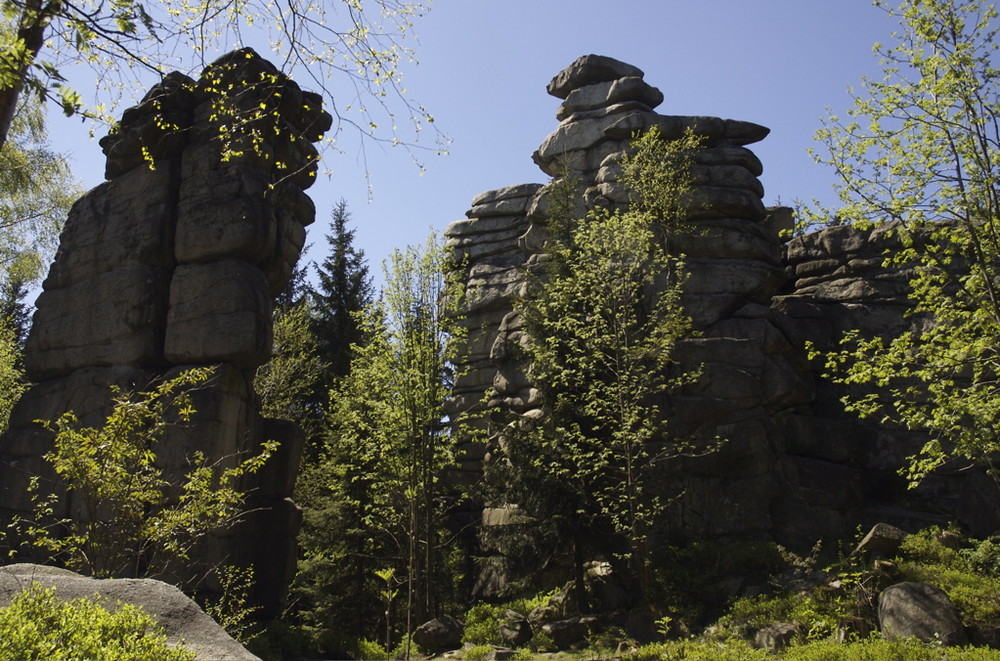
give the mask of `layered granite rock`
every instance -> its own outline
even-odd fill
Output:
[[[818,539],[848,535],[858,525],[879,521],[943,522],[930,501],[901,488],[895,470],[912,451],[914,438],[859,424],[839,409],[839,397],[806,360],[805,339],[826,347],[847,327],[890,333],[918,320],[903,318],[907,306],[905,269],[883,267],[883,252],[892,249],[893,233],[836,227],[786,243],[792,232],[792,210],[763,206],[762,164],[747,146],[764,138],[769,130],[753,123],[720,118],[660,115],[654,111],[664,95],[644,81],[641,69],[606,57],[590,55],[579,58],[550,82],[547,91],[563,101],[556,112],[559,124],[532,156],[542,171],[553,177],[571,176],[582,183],[579,217],[589,208],[627,204],[617,166],[635,134],[656,125],[667,139],[676,139],[689,129],[702,138],[702,146],[694,155],[694,186],[684,213],[696,229],[672,239],[688,268],[683,301],[698,333],[676,351],[681,366],[702,372],[698,381],[670,399],[670,432],[682,438],[725,439],[717,453],[676,460],[663,468],[663,482],[683,494],[667,511],[658,529],[663,538],[770,539],[805,550]],[[459,458],[469,480],[489,470],[502,442],[502,426],[518,416],[541,417],[541,393],[532,385],[522,347],[527,335],[515,301],[525,293],[524,274],[544,258],[549,185],[528,184],[489,191],[475,198],[466,219],[451,224],[445,234],[465,277],[470,337],[464,372],[458,377],[454,410],[473,413],[489,440],[467,444]],[[927,492],[950,493],[968,522],[981,530],[998,524],[960,504],[956,495],[975,491],[977,504],[985,497],[974,477],[930,488]],[[486,503],[483,526],[502,525],[520,515],[512,502]],[[483,594],[503,583],[495,577],[480,577]],[[485,565],[502,565],[502,558],[494,558]]]
[[[244,456],[269,439],[282,441],[282,450],[243,488],[252,489],[255,511],[240,527],[205,547],[191,565],[192,574],[215,561],[254,566],[259,582],[258,600],[273,608],[291,577],[298,512],[289,500],[301,446],[300,432],[261,418],[252,384],[253,371],[271,356],[271,298],[283,289],[297,260],[315,209],[304,191],[315,179],[317,153],[313,144],[332,123],[318,96],[303,90],[251,50],[243,49],[218,59],[197,80],[171,73],[135,107],[126,110],[117,129],[100,141],[107,157],[106,182],[79,199],[70,212],[55,261],[43,286],[26,349],[27,376],[37,383],[14,409],[9,432],[0,441],[0,513],[6,519],[29,511],[25,487],[31,475],[51,476],[42,458],[52,440],[34,421],[73,411],[84,425],[100,425],[110,406],[110,386],[139,390],[192,366],[215,366],[215,375],[208,387],[195,393],[196,418],[191,425],[171,431],[157,458],[169,474],[180,474],[196,449],[212,460]],[[252,112],[258,116],[224,143],[223,123]],[[75,513],[74,503],[63,501],[64,513]],[[268,544],[258,543],[265,530]]]

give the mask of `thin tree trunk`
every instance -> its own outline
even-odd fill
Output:
[[[43,8],[40,0],[27,0],[18,20],[18,28],[16,38],[24,44],[25,50],[23,60],[7,62],[3,65],[14,67],[16,82],[10,87],[0,89],[0,150],[4,146],[14,117],[19,98],[22,92],[30,65],[35,62],[38,53],[44,45],[45,29],[51,19],[61,8],[61,2],[55,1],[51,2]]]

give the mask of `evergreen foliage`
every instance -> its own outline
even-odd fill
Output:
[[[837,382],[855,386],[845,400],[846,407],[857,414],[928,433],[928,442],[901,470],[913,486],[947,461],[987,462],[1000,447],[1000,370],[1000,270],[1000,71],[995,66],[997,14],[992,4],[981,0],[905,0],[892,9],[880,1],[875,3],[901,22],[892,44],[875,46],[885,76],[864,81],[846,121],[832,115],[817,136],[829,153],[818,160],[832,165],[841,177],[839,218],[868,228],[893,222],[904,249],[886,257],[887,264],[909,269],[914,321],[913,328],[894,338],[845,336],[840,350],[827,355],[827,368]]]
[[[336,378],[347,376],[351,365],[353,346],[363,344],[363,336],[359,314],[373,301],[372,285],[363,251],[354,246],[354,229],[347,228],[351,218],[346,202],[342,198],[332,211],[330,233],[325,236],[329,251],[322,264],[316,267],[318,286],[311,291],[313,310],[313,329],[320,357],[327,366],[324,392],[334,385]]]
[[[296,268],[287,287],[276,299],[272,317],[273,339],[272,355],[268,362],[258,368],[254,378],[254,388],[261,398],[261,413],[267,417],[295,422],[301,426],[308,440],[305,452],[307,458],[315,455],[315,439],[321,432],[324,411],[318,402],[321,393],[325,394],[324,379],[325,365],[319,351],[317,339],[313,332],[313,313],[308,288],[304,281],[304,270]]]
[[[358,637],[380,642],[385,649],[393,649],[418,624],[438,613],[450,584],[442,546],[447,537],[443,519],[448,496],[440,476],[451,461],[454,441],[443,419],[443,404],[450,387],[450,360],[457,346],[460,297],[453,295],[444,273],[444,253],[433,236],[425,246],[395,252],[387,265],[382,298],[368,306],[359,317],[364,344],[354,346],[349,378],[342,379],[330,393],[326,453],[316,465],[308,467],[299,482],[297,498],[306,510],[301,540],[305,556],[299,567],[298,592],[302,598],[301,615],[307,627],[320,636],[333,620],[341,623]]]
[[[0,316],[0,434],[7,430],[12,409],[27,387],[22,362],[22,358],[15,330],[6,317]]]

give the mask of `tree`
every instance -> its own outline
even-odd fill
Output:
[[[998,16],[992,5],[982,0],[904,0],[892,9],[880,0],[875,3],[901,22],[890,45],[875,44],[884,75],[878,80],[864,80],[845,121],[831,115],[817,137],[829,153],[817,159],[834,167],[840,176],[838,190],[843,206],[836,215],[865,228],[891,223],[903,248],[886,259],[888,264],[910,268],[911,300],[915,317],[926,321],[893,338],[864,338],[848,333],[840,349],[827,356],[828,371],[840,383],[861,387],[845,398],[846,407],[863,417],[874,417],[928,433],[928,442],[901,470],[913,486],[946,461],[959,458],[986,462],[1000,447],[1000,304],[1000,187],[1000,70],[994,67]]]
[[[171,425],[187,423],[194,413],[189,392],[212,377],[212,368],[194,368],[139,394],[116,391],[112,410],[101,428],[82,427],[71,411],[43,425],[54,434],[52,450],[45,455],[61,484],[44,494],[42,480],[34,475],[30,486],[35,504],[34,520],[15,522],[37,548],[47,551],[77,571],[101,577],[170,575],[198,541],[211,532],[233,526],[241,514],[245,494],[236,487],[238,479],[259,469],[274,450],[275,443],[266,443],[259,454],[234,461],[228,457],[211,464],[200,451],[187,458],[190,465],[180,484],[171,484],[157,462],[156,447]],[[70,494],[76,509],[70,519],[53,516],[62,491]]]
[[[394,606],[402,607],[404,633],[412,632],[415,622],[435,614],[445,587],[439,550],[444,533],[442,523],[446,493],[440,481],[442,471],[451,461],[454,441],[443,418],[443,405],[451,382],[449,363],[459,339],[457,322],[460,300],[443,275],[445,255],[433,236],[424,247],[394,252],[388,266],[381,298],[368,306],[360,318],[365,344],[355,346],[349,377],[331,391],[327,454],[319,468],[300,490],[306,492],[306,561],[315,593],[322,588],[323,573],[344,587],[315,606],[320,609],[350,608],[354,622],[361,611],[378,613],[386,606],[381,594],[386,585],[375,572],[393,576],[403,593],[385,613],[381,627],[373,627],[375,617],[362,624],[360,634],[378,640],[384,630],[399,631]]]
[[[403,115],[416,131],[433,120],[424,108],[407,97],[401,86],[399,63],[413,55],[402,43],[412,32],[412,20],[427,10],[424,5],[403,0],[337,0],[330,2],[168,2],[144,3],[133,0],[122,0],[109,4],[96,2],[74,3],[63,0],[1,0],[4,46],[0,47],[0,147],[6,142],[19,97],[28,92],[58,103],[68,115],[78,113],[105,119],[110,110],[98,100],[86,105],[80,93],[68,86],[66,62],[90,65],[105,93],[109,82],[149,73],[158,76],[189,64],[203,66],[205,55],[254,38],[269,43],[286,70],[301,68],[324,95],[339,120],[331,138],[335,138],[344,126],[352,126],[364,136],[394,144],[412,144],[416,140],[402,136],[394,118]],[[344,79],[351,90],[335,98],[330,81]],[[190,54],[193,63],[177,57],[178,53]],[[348,105],[339,105],[337,98],[349,98]]]
[[[82,189],[72,176],[64,158],[52,150],[47,141],[43,109],[36,99],[26,98],[18,107],[12,122],[8,141],[0,149],[0,284],[4,289],[4,303],[8,304],[18,299],[17,291],[38,282],[56,247],[61,229],[69,208],[82,193]]]
[[[0,315],[0,434],[7,430],[10,415],[13,407],[27,388],[16,331],[8,318]]]
[[[546,416],[538,426],[526,425],[528,436],[521,454],[544,480],[558,484],[574,505],[574,529],[584,525],[583,536],[603,526],[624,541],[630,566],[649,598],[652,584],[647,536],[662,503],[651,486],[651,469],[678,450],[668,439],[661,396],[689,381],[692,375],[671,374],[676,345],[693,332],[679,300],[684,279],[683,257],[669,252],[670,233],[682,231],[683,199],[692,184],[691,153],[700,141],[690,133],[669,143],[655,129],[634,140],[631,155],[624,160],[622,180],[633,196],[627,209],[595,208],[584,218],[554,216],[549,223],[548,259],[540,275],[529,279],[530,291],[519,306],[531,337],[528,347],[531,379],[544,395]]]
[[[332,211],[330,233],[325,236],[330,252],[317,268],[318,285],[311,293],[314,310],[313,331],[318,344],[319,355],[328,366],[326,383],[327,388],[332,387],[335,379],[347,375],[350,368],[353,346],[362,344],[363,337],[359,315],[372,301],[372,286],[363,250],[356,249],[353,243],[355,230],[346,228],[352,216],[347,208],[347,203],[342,198]]]
[[[272,316],[273,328],[273,346],[271,359],[256,370],[253,386],[261,399],[261,412],[268,417],[296,422],[301,426],[309,440],[320,434],[323,420],[322,408],[316,403],[321,393],[325,395],[327,388],[323,383],[326,367],[318,349],[318,344],[312,330],[313,315],[308,289],[304,282],[304,269],[296,268],[287,287],[276,299]],[[310,443],[305,450],[308,457],[315,455],[314,444]]]

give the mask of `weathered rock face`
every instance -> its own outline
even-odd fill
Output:
[[[332,123],[318,96],[304,91],[249,49],[228,54],[207,68],[198,82],[173,73],[151,90],[139,105],[125,111],[118,129],[100,141],[107,157],[106,181],[75,203],[66,224],[57,256],[43,287],[26,350],[27,375],[39,384],[26,394],[13,413],[10,432],[0,440],[0,514],[5,518],[29,511],[25,488],[30,475],[48,475],[42,455],[50,448],[50,437],[33,422],[73,410],[84,425],[99,425],[108,410],[111,385],[137,390],[190,366],[217,366],[211,385],[196,394],[197,417],[191,425],[171,433],[158,457],[166,470],[181,472],[191,451],[199,450],[212,460],[253,451],[268,438],[283,442],[282,450],[246,488],[255,488],[253,505],[260,509],[243,526],[210,546],[194,563],[220,561],[255,566],[262,601],[273,605],[291,576],[298,512],[289,499],[302,443],[296,430],[261,419],[251,381],[254,372],[271,354],[271,298],[284,288],[304,242],[305,226],[313,221],[315,207],[303,191],[313,182],[316,166],[314,142]],[[218,117],[223,106],[242,116],[265,109],[257,125],[275,121],[282,137],[271,130],[257,146],[237,134],[230,157],[223,159]],[[219,97],[210,90],[226,88],[233,83],[229,96]]]
[[[548,92],[564,101],[556,113],[559,125],[532,156],[543,172],[556,178],[567,174],[584,183],[580,209],[626,204],[616,167],[635,132],[656,126],[667,139],[680,137],[688,128],[704,139],[695,156],[695,181],[687,212],[697,230],[676,239],[690,270],[683,301],[699,333],[676,352],[682,367],[700,369],[703,377],[672,399],[672,431],[683,436],[728,439],[719,451],[703,457],[681,459],[664,468],[663,480],[685,494],[667,512],[660,530],[671,538],[694,535],[718,539],[772,539],[797,548],[809,548],[817,538],[847,535],[858,525],[884,520],[911,528],[953,517],[982,534],[998,528],[996,496],[982,485],[982,472],[936,478],[924,489],[909,493],[894,472],[915,447],[906,435],[861,424],[842,413],[837,392],[807,362],[804,340],[826,347],[846,328],[889,334],[919,320],[905,319],[907,282],[905,270],[884,268],[882,253],[894,246],[891,233],[836,227],[784,243],[792,228],[791,209],[763,207],[762,164],[746,146],[764,138],[769,130],[753,123],[712,117],[665,116],[652,111],[664,96],[643,80],[643,71],[606,57],[584,55],[551,81]],[[544,258],[548,185],[527,184],[498,189],[475,197],[466,219],[452,223],[446,233],[448,244],[466,269],[467,319],[470,335],[464,374],[457,379],[454,409],[476,413],[502,411],[498,419],[542,416],[540,393],[532,386],[520,347],[527,337],[514,300],[523,293],[524,272]],[[460,456],[461,468],[471,476],[488,470],[501,438],[484,414],[480,417],[490,441],[469,444]],[[505,525],[491,514],[515,510],[503,503],[488,503],[483,525]],[[994,504],[978,513],[961,499],[973,496],[978,508],[985,498]],[[932,501],[945,497],[948,515],[942,516]],[[490,576],[488,593],[502,583]]]

